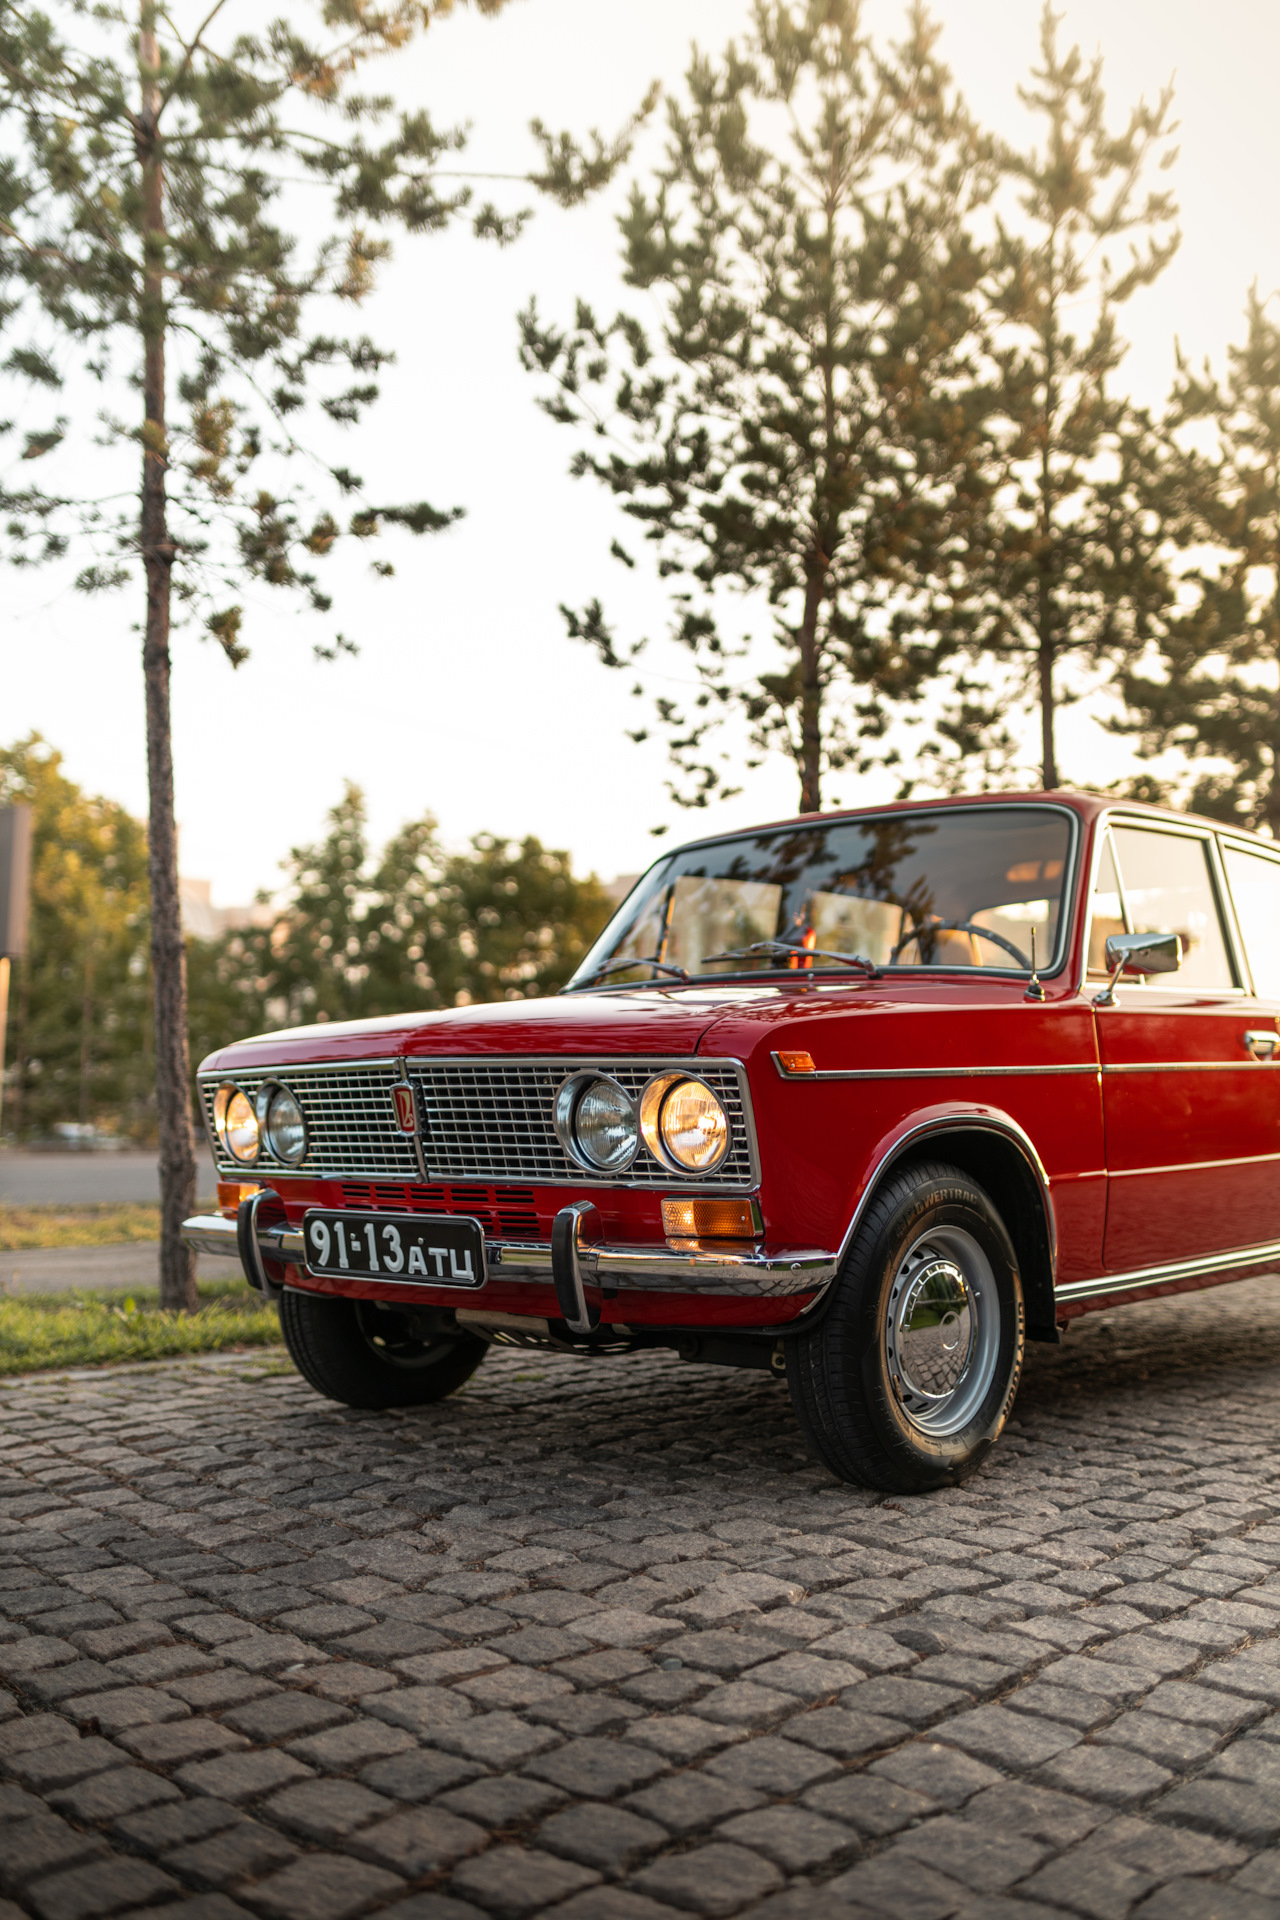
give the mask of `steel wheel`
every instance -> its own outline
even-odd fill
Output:
[[[935,1227],[915,1241],[902,1259],[890,1287],[884,1334],[886,1367],[906,1419],[924,1435],[945,1436],[964,1430],[988,1393],[999,1357],[1000,1309],[991,1264],[978,1241],[961,1227]]]

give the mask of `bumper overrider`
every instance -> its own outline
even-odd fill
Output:
[[[574,1333],[590,1333],[600,1322],[600,1311],[587,1292],[609,1296],[630,1292],[753,1298],[764,1301],[822,1291],[835,1276],[839,1255],[824,1250],[739,1248],[701,1242],[609,1245],[598,1239],[598,1212],[591,1203],[578,1201],[557,1213],[550,1242],[485,1239],[485,1256],[488,1275],[504,1284],[554,1285],[563,1318]],[[265,1294],[277,1291],[264,1263],[305,1268],[303,1229],[268,1218],[258,1223],[259,1204],[276,1198],[265,1190],[242,1201],[236,1219],[217,1214],[196,1215],[183,1222],[183,1238],[196,1253],[239,1258],[246,1276]],[[422,1283],[385,1280],[386,1285],[422,1291]],[[468,1298],[469,1307],[483,1296],[483,1286]]]

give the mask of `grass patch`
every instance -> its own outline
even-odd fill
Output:
[[[0,1253],[47,1248],[68,1248],[121,1245],[159,1240],[160,1220],[158,1203],[141,1204],[55,1204],[24,1206],[0,1204]]]
[[[160,1311],[156,1289],[0,1297],[0,1375],[116,1362],[150,1360],[250,1346],[275,1346],[281,1343],[278,1316],[243,1280],[200,1283],[200,1310],[193,1316]]]

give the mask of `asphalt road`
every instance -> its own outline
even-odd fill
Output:
[[[763,1920],[1129,1920],[1267,1920],[1280,1910],[1280,1285],[1265,1281],[1093,1316],[1059,1349],[1033,1349],[1010,1429],[985,1470],[960,1490],[889,1502],[836,1483],[804,1455],[782,1382],[653,1356],[592,1362],[495,1351],[465,1391],[433,1410],[365,1415],[330,1406],[263,1354],[30,1379],[0,1391],[0,1896],[1,1920],[140,1913],[180,1920],[341,1920],[388,1911],[401,1920],[660,1920],[748,1913]]]
[[[0,1202],[18,1205],[152,1202],[159,1198],[158,1167],[154,1152],[87,1153],[67,1152],[38,1153],[7,1149],[0,1152]],[[216,1177],[206,1151],[198,1151],[197,1166],[202,1190],[212,1191]]]

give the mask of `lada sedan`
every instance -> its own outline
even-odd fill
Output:
[[[601,1357],[662,1346],[691,1361],[763,1368],[786,1380],[806,1440],[836,1476],[893,1492],[952,1485],[976,1467],[1004,1427],[1018,1386],[1025,1339],[1055,1342],[1071,1318],[1092,1308],[1236,1279],[1280,1262],[1280,847],[1209,822],[1073,793],[1031,793],[812,816],[693,843],[663,857],[641,880],[558,996],[267,1034],[219,1050],[201,1065],[198,1086],[219,1176],[219,1212],[184,1225],[195,1248],[231,1253],[279,1310],[290,1355],[316,1390],[353,1407],[429,1404],[461,1387],[496,1342]]]

